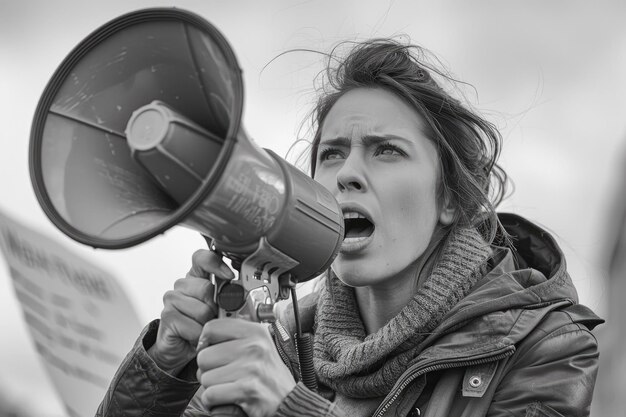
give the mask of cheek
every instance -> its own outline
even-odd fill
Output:
[[[430,178],[425,178],[423,174],[414,174],[411,176],[404,176],[402,180],[395,179],[388,185],[386,189],[389,194],[386,199],[396,206],[400,214],[418,219],[423,216],[436,211],[436,185],[434,179]]]
[[[393,232],[392,238],[403,246],[411,247],[413,253],[424,250],[429,243],[438,219],[435,188],[430,184],[423,184],[417,187],[415,181],[410,181],[407,185],[412,185],[413,189],[408,188],[406,192],[397,194],[393,199],[396,209],[390,212],[389,220],[393,221]]]

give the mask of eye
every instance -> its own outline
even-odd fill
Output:
[[[340,150],[336,148],[329,147],[323,149],[319,151],[319,155],[318,157],[319,161],[325,161],[343,159],[344,157],[343,152]]]
[[[402,150],[402,149],[397,146],[387,142],[388,143],[383,143],[378,146],[374,154],[376,156],[382,155],[383,156],[402,156],[406,155]]]

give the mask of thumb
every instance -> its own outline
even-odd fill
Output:
[[[224,279],[230,280],[236,277],[233,272],[223,260],[221,254],[205,249],[201,249],[192,254],[192,265],[187,275],[202,278],[210,278],[212,273]]]

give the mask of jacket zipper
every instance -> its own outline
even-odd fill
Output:
[[[502,352],[485,358],[462,361],[448,362],[434,364],[418,370],[405,377],[396,390],[393,396],[386,401],[385,403],[380,405],[372,417],[380,417],[384,415],[391,405],[400,395],[405,388],[415,379],[423,374],[435,371],[459,367],[465,367],[483,364],[489,362],[501,360],[513,354],[515,350],[515,346],[509,346]]]
[[[276,332],[279,330],[275,328],[276,324],[272,324],[272,331],[273,335],[272,335],[275,339],[275,344],[277,348],[278,353],[285,365],[286,365],[291,369],[290,361],[287,355],[284,351],[284,349],[282,345],[282,341],[278,340],[281,336],[279,333],[277,336]]]

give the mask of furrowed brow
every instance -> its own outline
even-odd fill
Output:
[[[407,143],[411,143],[411,140],[401,136],[393,135],[366,135],[361,138],[361,142],[367,147],[374,146],[381,143],[390,141],[397,140]],[[350,138],[344,137],[334,137],[336,138],[331,138],[320,141],[319,146],[340,146],[349,147],[352,141]]]
[[[346,147],[350,146],[351,141],[352,140],[346,137],[334,137],[336,138],[325,139],[320,141],[319,146],[346,146]]]
[[[367,135],[362,138],[364,145],[369,146],[376,145],[381,143],[390,141],[397,140],[407,143],[411,143],[412,141],[404,137],[395,135]]]

